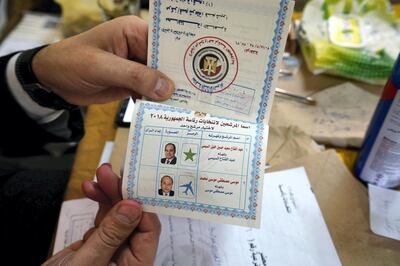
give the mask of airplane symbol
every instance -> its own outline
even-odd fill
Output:
[[[182,192],[185,193],[187,196],[188,194],[189,189],[193,196],[194,194],[192,186],[192,181],[189,182],[189,183],[178,186],[181,187],[186,188],[186,190]]]

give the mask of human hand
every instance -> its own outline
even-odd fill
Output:
[[[34,72],[41,84],[63,98],[69,103],[79,105],[87,105],[95,103],[103,103],[126,98],[129,96],[138,97],[142,95],[155,100],[164,100],[170,97],[174,89],[174,83],[161,72],[142,65],[146,62],[148,29],[146,21],[134,16],[124,16],[104,23],[88,31],[51,45],[39,51],[33,58],[32,67]]]
[[[98,183],[91,182],[87,181],[82,184],[82,188],[87,196],[99,202],[100,207],[95,220],[95,228],[93,228],[86,233],[83,240],[75,243],[58,253],[48,260],[44,265],[108,265],[115,263],[118,265],[152,265],[156,254],[161,226],[156,214],[142,212],[141,207],[137,202],[129,200],[122,200],[120,192],[120,179],[113,173],[110,164],[105,164],[97,169],[97,175]]]

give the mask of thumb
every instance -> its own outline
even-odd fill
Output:
[[[104,218],[100,225],[77,252],[73,259],[73,263],[70,265],[107,265],[118,248],[123,244],[140,222],[142,215],[142,211],[141,206],[137,202],[129,200],[124,200],[117,203]]]
[[[136,93],[158,101],[168,99],[172,94],[175,89],[174,83],[164,74],[159,71],[146,66],[137,62],[126,59],[104,51],[97,51],[96,55],[98,62],[95,66],[96,81],[100,84],[115,88],[116,87],[126,89],[132,93]]]

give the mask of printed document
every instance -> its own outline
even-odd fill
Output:
[[[131,125],[124,175],[123,189],[124,197],[136,199],[143,204],[145,210],[162,214],[217,221],[251,227],[259,227],[268,127],[268,122],[278,69],[286,41],[294,0],[251,0],[247,1],[231,0],[150,0],[150,11],[148,65],[168,75],[175,82],[176,90],[170,99],[161,104],[143,101],[136,102]]]

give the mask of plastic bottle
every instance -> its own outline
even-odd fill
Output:
[[[368,183],[374,184],[381,187],[392,188],[400,185],[400,55],[394,66],[391,76],[385,86],[383,93],[375,111],[368,130],[365,139],[354,168],[355,174],[362,180]]]

